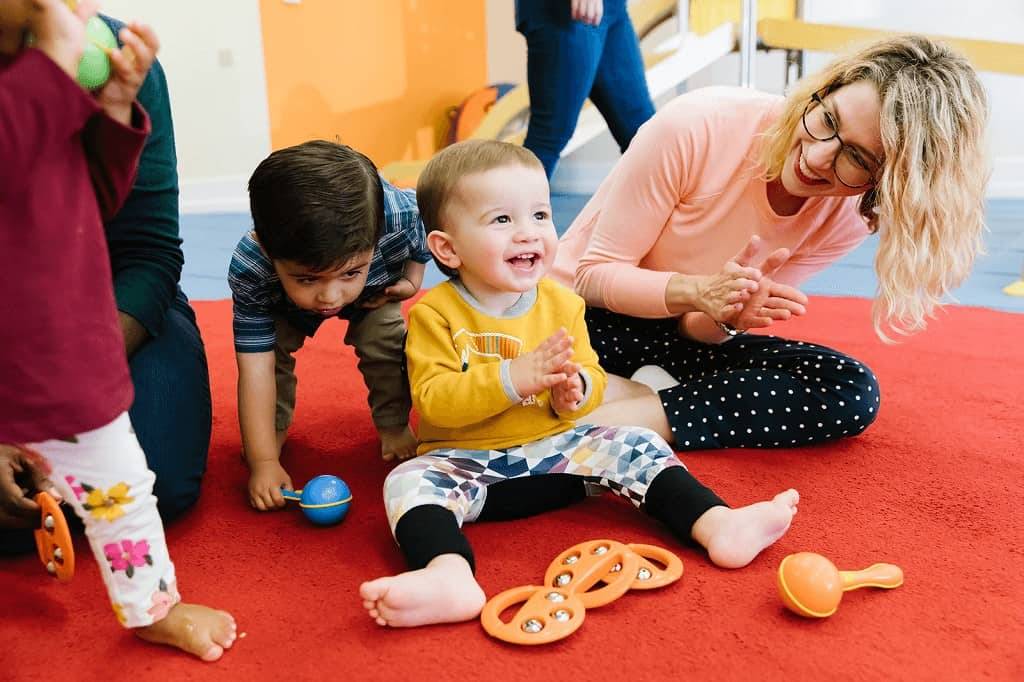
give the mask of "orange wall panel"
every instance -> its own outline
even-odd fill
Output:
[[[298,4],[287,4],[280,0],[261,0],[260,5],[272,148],[277,149],[315,138],[338,139],[369,155],[379,166],[393,161],[426,157],[441,145],[447,126],[447,111],[486,82],[487,64],[486,8],[484,0],[303,0]]]

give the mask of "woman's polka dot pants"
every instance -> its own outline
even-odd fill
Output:
[[[820,443],[860,433],[875,420],[880,404],[879,384],[870,369],[859,361],[820,345],[750,333],[717,345],[702,344],[679,336],[676,319],[642,319],[589,307],[586,316],[591,342],[607,372],[628,378],[643,365],[659,365],[681,383],[658,392],[678,450],[689,450],[740,447],[774,448]]]

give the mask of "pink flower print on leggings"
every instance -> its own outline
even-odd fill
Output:
[[[65,480],[77,498],[81,499],[82,496],[86,494],[83,486],[76,483],[76,477],[69,475],[65,476]]]
[[[128,579],[132,578],[135,572],[135,568],[147,565],[153,566],[153,561],[149,553],[149,542],[145,540],[134,542],[128,539],[124,539],[118,543],[111,543],[104,546],[104,552],[113,572],[124,571]]]

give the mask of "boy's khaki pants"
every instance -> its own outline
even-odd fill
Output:
[[[390,427],[403,426],[408,423],[411,401],[404,352],[406,327],[399,302],[389,302],[350,321],[343,342],[353,347],[358,359],[358,366],[368,390],[368,402],[374,423],[378,430]],[[276,403],[275,427],[278,432],[287,430],[292,421],[296,398],[295,353],[304,343],[306,336],[283,317],[275,317],[276,337],[275,353]]]

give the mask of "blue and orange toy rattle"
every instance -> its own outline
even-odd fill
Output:
[[[352,494],[347,484],[341,479],[332,475],[320,475],[309,481],[302,489],[291,491],[282,488],[281,492],[286,500],[297,501],[305,516],[314,524],[326,526],[340,522],[348,512],[352,499]]]

